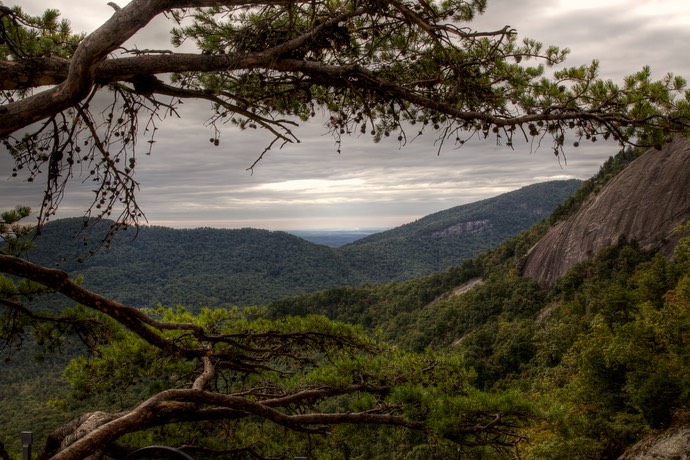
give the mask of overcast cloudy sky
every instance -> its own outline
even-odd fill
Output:
[[[367,137],[346,138],[340,155],[320,120],[299,130],[302,143],[270,152],[251,175],[247,170],[266,144],[266,134],[251,130],[241,132],[228,127],[222,134],[219,148],[208,143],[211,133],[198,115],[199,105],[185,104],[182,117],[162,124],[153,154],[137,161],[137,178],[141,184],[139,201],[150,224],[192,228],[202,226],[231,228],[252,227],[279,230],[314,229],[380,229],[394,227],[434,212],[507,192],[536,182],[570,178],[585,179],[595,174],[602,162],[619,150],[616,145],[599,143],[566,150],[567,163],[557,161],[548,145],[536,151],[526,144],[516,144],[515,150],[496,146],[493,141],[473,142],[457,150],[450,145],[438,154],[430,134],[401,148],[395,140],[375,144]],[[690,78],[690,3],[686,0],[537,0],[490,0],[486,14],[475,23],[477,27],[492,31],[510,24],[521,36],[572,49],[566,66],[590,63],[595,58],[600,60],[602,77],[617,81],[649,64],[658,78],[669,72]],[[75,31],[90,32],[113,13],[105,0],[50,0],[70,20]],[[0,211],[21,204],[38,205],[41,190],[21,180],[6,180],[12,167],[6,152],[0,152]],[[132,41],[141,47],[168,48],[165,30],[158,21]],[[61,216],[81,215],[88,205],[91,195],[76,189],[63,202]],[[46,0],[21,0],[17,3],[30,13],[38,14],[45,8]],[[15,5],[18,1],[4,0],[5,5]]]

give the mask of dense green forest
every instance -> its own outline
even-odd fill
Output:
[[[687,243],[679,248],[676,259],[669,261],[658,255],[641,252],[633,242],[623,242],[571,270],[550,293],[542,290],[532,281],[520,276],[514,267],[515,257],[500,257],[510,252],[510,244],[445,273],[405,283],[356,289],[331,290],[308,298],[273,303],[276,315],[317,311],[338,319],[351,319],[405,349],[422,352],[430,347],[463,358],[465,365],[474,370],[473,385],[487,391],[520,390],[545,410],[545,422],[529,428],[530,443],[523,446],[523,459],[614,459],[646,432],[686,421],[690,402],[690,260]],[[465,294],[438,296],[453,285],[480,277],[483,281]]]
[[[478,254],[494,247],[508,238],[549,216],[553,210],[578,189],[581,182],[576,180],[550,182],[528,186],[514,192],[503,194],[497,197],[438,212],[385,232],[377,233],[358,240],[342,248],[343,252],[365,270],[370,280],[377,282],[406,279],[444,270],[471,258]],[[394,277],[387,277],[381,266],[382,262],[400,273]]]
[[[33,224],[23,225],[33,211],[25,206],[0,210],[0,354],[3,361],[0,459],[20,458],[17,430],[33,430],[39,460],[126,459],[144,445],[175,446],[201,459],[279,460],[616,459],[643,436],[673,427],[690,427],[690,210],[686,206],[668,221],[682,227],[678,236],[650,228],[652,235],[678,245],[673,259],[641,249],[649,246],[622,238],[578,252],[588,256],[547,289],[530,278],[530,247],[584,204],[604,202],[592,219],[608,214],[613,227],[623,221],[619,213],[643,204],[688,203],[679,179],[643,162],[628,171],[626,193],[588,202],[639,153],[629,149],[610,159],[595,178],[582,184],[553,184],[551,193],[536,186],[466,208],[447,211],[334,250],[290,235],[245,229],[232,232],[138,227],[145,219],[143,189],[163,183],[195,187],[195,174],[217,169],[220,160],[174,140],[188,139],[202,101],[211,145],[250,154],[260,140],[248,172],[279,150],[309,137],[318,123],[339,155],[348,137],[396,140],[400,149],[423,135],[440,153],[482,140],[512,149],[516,140],[547,149],[562,163],[573,147],[601,140],[626,145],[687,154],[690,125],[690,95],[685,78],[666,72],[659,81],[649,65],[619,80],[603,79],[598,59],[584,65],[563,65],[570,50],[518,35],[516,28],[470,24],[487,10],[487,0],[399,1],[209,1],[131,0],[102,16],[94,10],[76,33],[54,8],[41,13],[0,4],[0,50],[8,78],[0,78],[0,140],[14,181],[31,182],[30,199],[21,185],[7,195],[39,204]],[[274,180],[280,184],[325,178],[305,147]],[[69,207],[75,181],[87,187],[86,218],[46,223]],[[162,148],[167,160],[140,176],[142,158]],[[653,180],[676,187],[673,193],[636,194]],[[236,143],[237,131],[258,129],[261,134]],[[554,243],[552,256],[567,255],[572,247]],[[357,151],[356,169],[373,154]],[[403,167],[412,165],[397,155],[384,155]],[[223,183],[237,189],[243,182],[226,177]],[[591,230],[578,225],[575,239]],[[665,162],[675,173],[689,169]],[[222,182],[204,181],[217,192]],[[648,216],[638,226],[652,227]]]
[[[74,276],[82,275],[86,286],[128,305],[149,306],[159,303],[174,306],[180,304],[197,311],[202,306],[258,305],[287,296],[306,293],[337,286],[355,286],[367,283],[380,283],[412,278],[452,266],[494,246],[544,218],[577,189],[580,181],[570,180],[537,184],[472,204],[459,206],[428,216],[413,223],[366,238],[362,241],[336,249],[314,244],[287,233],[247,228],[234,230],[205,228],[184,230],[161,227],[142,227],[135,236],[133,230],[116,234],[108,248],[102,248],[89,258],[89,251],[102,240],[109,230],[109,222],[103,221],[85,234],[81,232],[83,221],[79,218],[57,220],[45,226],[28,257],[45,266],[59,267]],[[458,231],[474,222],[483,222],[477,231]]]
[[[273,315],[321,313],[335,319],[363,324],[368,330],[401,347],[420,352],[431,348],[462,357],[475,374],[473,384],[485,391],[515,389],[529,395],[545,409],[546,419],[528,429],[531,442],[525,445],[521,458],[546,459],[618,458],[628,446],[650,431],[686,422],[690,401],[690,269],[690,242],[684,241],[670,261],[657,254],[641,252],[634,242],[623,241],[574,268],[549,292],[519,274],[519,259],[550,224],[574,212],[586,197],[597,191],[637,154],[628,150],[609,160],[595,177],[585,182],[578,193],[559,207],[550,220],[451,270],[407,282],[360,288],[342,288],[276,302],[270,305]],[[453,288],[472,286],[467,292],[453,294]]]
[[[687,423],[690,401],[690,241],[682,239],[672,260],[640,250],[634,242],[622,241],[572,269],[548,292],[519,273],[520,259],[551,225],[575,212],[579,206],[638,155],[626,150],[605,163],[597,176],[587,181],[547,219],[492,249],[449,269],[414,279],[385,284],[335,288],[315,293],[282,299],[250,314],[279,322],[294,316],[313,322],[315,313],[362,327],[369,335],[394,345],[401,356],[383,354],[379,379],[386,379],[386,366],[404,366],[409,358],[438,363],[438,379],[455,366],[464,369],[464,383],[455,382],[463,400],[444,401],[446,386],[409,387],[396,397],[401,401],[419,401],[419,410],[429,410],[438,438],[434,440],[400,427],[338,426],[330,437],[287,435],[266,422],[255,421],[243,436],[252,436],[265,447],[277,443],[293,454],[308,451],[311,458],[348,459],[431,459],[435,458],[504,459],[615,459],[644,434],[676,424]],[[107,410],[132,404],[132,398],[171,386],[185,369],[174,363],[158,363],[159,369],[144,367],[139,371],[110,368],[106,361],[79,359],[69,365],[67,374],[72,384],[69,392],[57,373],[66,363],[52,358],[32,366],[16,365],[28,357],[16,355],[4,366],[2,433],[16,432],[15,418],[38,433],[92,407]],[[447,411],[472,412],[473,404],[513,410],[520,438],[513,449],[460,448],[442,439],[453,419]],[[181,426],[167,426],[139,434],[130,440],[182,444],[204,432]],[[304,378],[325,382],[334,377],[324,369],[305,373]],[[355,410],[364,400],[339,398],[340,410]],[[16,436],[3,436],[3,442],[12,449],[18,449]],[[128,355],[137,349],[130,345],[107,352]],[[27,346],[19,352],[43,356],[38,348]],[[65,349],[73,353],[77,345],[68,343]],[[365,372],[352,362],[353,372]],[[132,365],[145,355],[127,360]],[[200,317],[221,314],[205,311]],[[191,317],[183,310],[176,314]]]

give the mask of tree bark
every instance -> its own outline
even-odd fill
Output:
[[[351,394],[364,388],[356,386],[350,386],[341,389],[325,388],[300,391],[283,400],[281,405],[275,399],[269,404],[265,401],[253,401],[241,396],[221,394],[193,389],[187,390],[167,390],[159,393],[124,415],[115,415],[100,413],[88,414],[67,425],[74,430],[72,435],[65,435],[63,429],[63,448],[49,459],[54,460],[73,460],[85,458],[96,450],[104,450],[112,443],[125,434],[160,425],[177,422],[244,418],[253,415],[294,430],[317,433],[324,432],[325,426],[344,424],[394,425],[419,430],[424,429],[425,423],[418,421],[409,421],[401,416],[388,413],[360,412],[356,413],[314,413],[290,415],[276,409],[303,399],[313,399],[318,393],[322,397],[331,396],[334,391],[344,394]]]
[[[57,113],[70,107],[87,96],[90,92],[95,80],[96,70],[98,66],[107,56],[138,31],[144,27],[157,15],[169,8],[175,3],[171,0],[134,0],[117,12],[98,29],[84,38],[78,47],[69,63],[68,73],[64,81],[57,86],[20,100],[3,106],[2,123],[0,130],[0,137],[5,136],[44,118],[49,114]]]

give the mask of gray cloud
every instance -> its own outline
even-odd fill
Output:
[[[374,144],[368,136],[345,138],[340,155],[322,120],[307,123],[296,131],[302,142],[269,152],[252,172],[247,170],[264,148],[269,137],[259,130],[224,129],[217,147],[208,142],[213,132],[203,125],[209,105],[198,103],[184,105],[180,117],[162,122],[152,155],[139,157],[136,176],[142,186],[138,199],[150,223],[179,227],[213,226],[234,228],[247,226],[274,229],[337,228],[387,228],[408,222],[433,212],[489,197],[537,182],[558,179],[591,177],[605,159],[619,150],[614,144],[599,143],[566,150],[567,162],[553,156],[548,144],[541,148],[525,143],[517,143],[514,150],[474,139],[459,149],[449,143],[439,152],[432,132],[402,146],[393,138]],[[475,21],[476,28],[494,31],[509,23],[521,36],[572,49],[567,66],[582,65],[599,58],[602,76],[621,83],[623,76],[639,70],[644,65],[651,65],[657,78],[670,71],[680,75],[690,75],[690,60],[685,46],[690,40],[690,6],[673,0],[636,2],[632,9],[622,0],[579,1],[539,2],[531,0],[491,0],[486,13]],[[12,166],[7,154],[0,151],[0,210],[24,203],[35,205],[40,199],[40,186],[18,180],[5,180]],[[52,4],[73,22],[74,29],[90,31],[113,13],[105,3],[75,5],[72,1],[60,0]],[[91,192],[77,180],[63,203],[62,215],[81,215],[91,199]],[[131,41],[141,47],[167,48],[166,25],[158,20]],[[22,0],[22,7],[36,15],[44,7],[39,0]]]

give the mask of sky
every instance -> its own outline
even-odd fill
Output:
[[[599,143],[565,148],[566,159],[554,157],[549,141],[540,148],[516,141],[514,149],[496,145],[495,140],[473,141],[458,149],[450,143],[439,151],[431,132],[402,147],[392,137],[375,145],[369,136],[344,138],[340,154],[322,119],[311,122],[297,130],[301,143],[270,151],[252,172],[247,170],[267,144],[268,134],[259,130],[240,131],[227,125],[217,147],[208,142],[213,133],[204,123],[208,105],[184,103],[180,119],[169,119],[160,125],[152,156],[138,156],[136,178],[140,184],[138,199],[149,224],[181,228],[211,227],[226,228],[252,227],[273,230],[380,230],[402,225],[432,213],[505,193],[533,183],[571,178],[586,179],[596,173],[602,163],[620,149],[615,143]],[[508,24],[521,36],[572,50],[565,64],[573,67],[599,59],[601,76],[621,83],[623,77],[649,65],[657,79],[669,72],[690,78],[690,3],[686,0],[548,0],[489,0],[486,13],[472,24],[479,30],[497,30]],[[6,151],[0,151],[0,211],[22,204],[39,208],[41,189],[21,178],[9,180],[12,164]],[[91,32],[113,13],[106,1],[51,0],[51,7],[58,8],[76,31]],[[83,215],[93,195],[76,180],[61,205],[60,217]],[[169,48],[166,24],[158,19],[129,42],[141,48]],[[45,0],[22,0],[18,2],[27,12],[38,14],[44,9]],[[15,5],[16,0],[4,0],[4,5]]]

